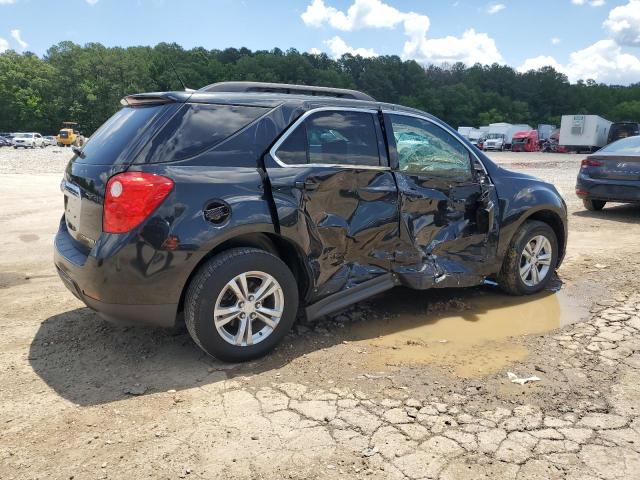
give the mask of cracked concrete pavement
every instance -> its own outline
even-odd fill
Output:
[[[0,478],[230,478],[514,479],[640,479],[640,295],[637,280],[637,240],[592,249],[600,235],[639,235],[637,212],[620,206],[611,210],[611,217],[584,218],[576,202],[571,200],[572,226],[579,233],[560,272],[563,290],[575,295],[588,311],[583,321],[556,330],[512,339],[528,356],[489,373],[467,378],[448,366],[411,362],[381,362],[385,349],[349,340],[344,331],[385,311],[385,302],[404,301],[412,295],[393,293],[379,301],[353,308],[321,322],[299,325],[276,352],[262,360],[241,365],[225,365],[201,354],[185,333],[107,325],[65,291],[51,267],[50,241],[60,213],[56,175],[0,175],[0,191],[10,209],[3,209],[0,220],[10,240],[0,262],[0,458]],[[542,381],[522,386],[508,382],[506,371],[540,376]],[[564,164],[537,172],[558,180],[566,190]],[[464,290],[442,307],[438,322],[444,322],[452,303],[465,303]],[[26,188],[39,193],[28,206],[19,200]],[[614,232],[598,230],[601,222]]]

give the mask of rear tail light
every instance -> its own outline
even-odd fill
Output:
[[[593,167],[599,167],[603,166],[603,162],[597,160],[589,159],[585,159],[581,161],[581,166],[582,168]]]
[[[584,198],[588,196],[588,192],[584,190],[577,188],[576,187],[575,193],[576,191],[576,195],[580,198]]]
[[[124,233],[130,231],[144,221],[169,194],[174,185],[171,179],[158,175],[139,172],[125,172],[111,177],[107,184],[104,204],[103,221],[103,232],[108,233]]]

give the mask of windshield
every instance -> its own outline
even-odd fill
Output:
[[[503,137],[503,135],[502,134],[492,133],[490,134],[488,134],[486,138],[489,139],[502,139]]]
[[[32,138],[33,136],[33,134],[31,133],[16,133],[14,137],[15,138]]]
[[[598,153],[612,153],[624,155],[640,155],[640,136],[635,136],[619,140],[613,143],[602,148]]]

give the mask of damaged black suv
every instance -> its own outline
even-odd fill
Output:
[[[380,102],[358,91],[292,85],[231,82],[214,84],[195,92],[148,93],[125,97],[122,108],[98,130],[68,164],[61,186],[65,211],[55,241],[55,263],[61,279],[76,296],[105,318],[171,327],[183,316],[192,338],[206,352],[225,361],[251,360],[268,352],[287,334],[299,310],[309,317],[320,317],[398,285],[419,289],[472,286],[495,280],[509,294],[531,294],[544,288],[563,258],[567,239],[566,205],[552,184],[500,168],[443,122],[422,111]]]

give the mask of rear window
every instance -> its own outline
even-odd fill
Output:
[[[87,163],[99,165],[108,165],[115,164],[120,156],[136,137],[148,127],[165,106],[161,105],[139,107],[126,107],[121,109],[102,125],[90,138],[83,148],[84,158],[76,158],[77,162]]]
[[[191,157],[214,147],[268,112],[269,108],[249,106],[203,104],[187,104],[170,120],[154,138],[145,149],[137,163],[153,163],[177,161]]]
[[[606,146],[598,151],[598,153],[606,153],[624,155],[640,155],[640,136],[633,136],[628,138],[617,141],[611,144]]]

